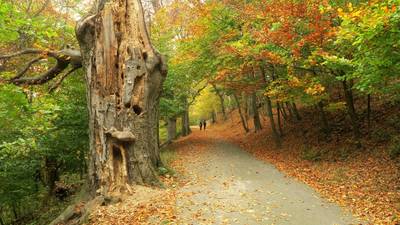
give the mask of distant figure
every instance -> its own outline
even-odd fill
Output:
[[[206,129],[206,124],[207,126],[206,120],[203,120],[203,127],[205,131]]]
[[[200,125],[199,123],[200,130],[202,130],[203,124],[203,120],[200,120]]]

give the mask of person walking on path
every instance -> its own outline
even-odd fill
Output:
[[[207,126],[206,120],[203,120],[203,129],[206,130],[206,124]]]
[[[200,125],[199,123],[200,130],[202,130],[203,124],[203,120],[200,120]]]

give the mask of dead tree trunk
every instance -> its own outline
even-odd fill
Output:
[[[129,184],[133,183],[144,184],[154,184],[158,183],[156,168],[161,164],[157,136],[158,105],[162,86],[166,73],[166,68],[162,58],[153,48],[150,42],[145,25],[142,6],[140,0],[98,0],[91,15],[85,18],[79,22],[76,31],[82,54],[83,64],[86,70],[86,74],[90,129],[90,137],[89,174],[91,189],[104,194],[117,190],[129,189]]]

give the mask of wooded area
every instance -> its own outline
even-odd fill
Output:
[[[263,146],[263,151],[276,150],[285,151],[295,142],[301,151],[301,159],[314,163],[324,161],[345,163],[348,158],[366,155],[373,161],[396,166],[397,172],[386,178],[380,194],[390,199],[388,205],[393,215],[383,215],[370,211],[364,216],[377,216],[371,223],[396,224],[400,219],[400,75],[400,1],[324,0],[252,0],[248,1],[232,0],[33,0],[0,0],[0,129],[0,224],[48,224],[70,204],[100,196],[112,196],[117,193],[131,193],[135,185],[164,186],[159,177],[172,168],[161,159],[162,150],[181,136],[188,136],[201,119],[213,123],[228,123],[242,129],[244,142],[253,138],[252,133],[263,134],[262,139],[274,141]]]

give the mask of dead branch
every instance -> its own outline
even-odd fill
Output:
[[[7,80],[2,79],[1,82],[5,82],[12,83],[16,85],[38,85],[46,83],[56,77],[63,72],[71,65],[72,69],[61,77],[61,79],[54,85],[54,89],[58,87],[65,78],[65,77],[69,75],[76,70],[82,67],[82,61],[80,52],[81,51],[69,48],[67,48],[60,51],[52,51],[36,49],[26,49],[15,53],[4,55],[0,55],[0,60],[5,61],[19,56],[26,55],[30,55],[35,54],[40,56],[33,59],[25,65],[23,69],[11,79]],[[26,75],[32,65],[41,60],[47,58],[53,58],[56,60],[56,64],[53,67],[42,74],[34,77],[27,77]]]
[[[64,80],[65,78],[78,69],[80,68],[75,67],[74,66],[71,70],[61,76],[59,80],[50,87],[49,92],[50,93],[51,93],[57,89],[61,84]]]
[[[4,60],[15,57],[28,54],[43,54],[47,52],[43,50],[33,49],[26,49],[15,53],[4,55],[0,55],[0,60]]]
[[[40,56],[30,61],[17,75],[10,79],[11,81],[14,80],[21,78],[29,69],[33,64],[45,58],[46,57]]]

